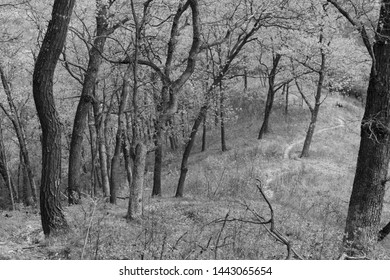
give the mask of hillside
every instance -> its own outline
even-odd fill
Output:
[[[291,107],[288,116],[283,115],[282,105],[277,104],[270,121],[271,131],[263,141],[256,140],[262,117],[262,110],[255,108],[251,111],[241,112],[237,121],[228,125],[227,132],[228,152],[220,152],[218,129],[208,132],[208,149],[201,154],[199,144],[195,147],[190,159],[190,167],[183,200],[173,197],[179,174],[180,153],[167,152],[165,159],[163,197],[150,199],[152,174],[148,171],[145,186],[144,220],[126,224],[127,199],[122,199],[114,206],[99,200],[94,201],[86,199],[81,206],[64,207],[67,219],[73,230],[66,237],[43,239],[38,210],[20,207],[17,212],[0,211],[0,259],[215,259],[284,259],[286,255],[286,246],[276,241],[267,231],[266,226],[248,222],[254,214],[267,220],[270,214],[267,204],[256,188],[258,178],[273,208],[276,228],[292,242],[294,248],[304,259],[334,259],[338,257],[338,248],[342,238],[348,202],[354,176],[359,137],[359,127],[363,109],[355,100],[331,95],[322,106],[309,158],[303,160],[298,157],[309,120],[309,113],[298,105]],[[390,241],[385,239],[376,249],[370,259],[390,259]],[[386,196],[382,223],[390,221],[390,197]],[[125,198],[128,190],[124,187],[121,196]]]

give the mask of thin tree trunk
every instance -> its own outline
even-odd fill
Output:
[[[162,147],[162,128],[158,124],[156,128],[155,143],[155,157],[154,168],[153,185],[152,196],[161,196],[161,182],[162,162],[162,152],[163,154]]]
[[[269,125],[269,118],[271,114],[274,100],[275,92],[275,79],[279,62],[280,62],[281,56],[280,54],[276,54],[273,58],[273,66],[268,77],[269,88],[268,91],[265,109],[263,124],[262,124],[258,137],[259,140],[263,138],[264,134],[268,133],[269,129],[268,127]]]
[[[248,77],[247,70],[244,70],[244,90],[247,91],[248,87]]]
[[[311,111],[311,119],[306,135],[302,151],[300,157],[308,157],[309,155],[310,146],[311,144],[314,133],[317,120],[320,106],[316,104],[316,105],[313,111]]]
[[[2,131],[1,120],[0,123],[0,172],[3,178],[9,193],[11,202],[12,210],[15,210],[14,190],[12,185],[11,176],[8,169],[8,165],[6,157]]]
[[[145,145],[139,141],[135,149],[135,154],[133,174],[133,178],[132,183],[130,189],[130,197],[128,209],[127,218],[129,220],[139,219],[142,215],[143,205],[143,190],[145,169],[146,155],[147,150]]]
[[[60,192],[61,170],[61,124],[55,106],[53,91],[53,79],[55,68],[64,45],[70,20],[75,2],[74,0],[55,0],[52,12],[52,18],[49,22],[48,26],[40,51],[36,60],[33,76],[33,93],[35,104],[42,129],[42,169],[40,195],[40,208],[43,231],[46,236],[60,234],[68,232],[69,228],[61,208],[59,196]]]
[[[103,189],[103,197],[110,197],[110,186],[108,173],[107,162],[107,155],[105,139],[104,134],[104,112],[96,102],[93,107],[94,111],[95,122],[97,142],[97,147],[99,154],[99,161],[101,180],[102,185]]]
[[[90,109],[88,113],[88,125],[90,137],[91,159],[91,168],[90,181],[91,185],[90,192],[92,197],[95,197],[97,194],[97,190],[98,180],[97,182],[96,177],[97,169],[96,171],[97,161],[97,135],[96,131],[95,120],[93,114],[93,108],[90,108]]]
[[[13,100],[12,95],[11,89],[7,78],[4,72],[2,65],[0,63],[0,74],[4,90],[6,94],[8,103],[9,105],[11,114],[5,112],[11,121],[15,130],[18,140],[20,149],[27,172],[28,178],[30,182],[30,186],[33,200],[34,202],[33,204],[38,202],[37,195],[37,189],[30,159],[29,155],[25,133],[22,123],[18,114],[18,111]],[[4,107],[2,106],[3,111],[6,111]]]
[[[315,104],[314,108],[309,107],[311,112],[311,120],[309,126],[304,143],[302,151],[300,156],[301,158],[310,156],[309,155],[309,153],[310,147],[314,133],[315,128],[321,104],[321,97],[324,79],[325,79],[326,61],[326,57],[325,53],[323,49],[321,49],[321,64],[319,72],[319,76],[315,98]],[[323,41],[323,36],[321,32],[319,42],[322,43]]]
[[[24,160],[22,155],[20,152],[19,177],[18,175],[19,181],[19,193],[20,195],[19,200],[23,200],[24,205],[29,206],[34,205],[35,202],[34,202],[32,194],[32,190],[30,185],[30,181],[27,172],[25,163],[22,161]]]
[[[196,135],[200,125],[205,117],[207,113],[208,107],[208,103],[206,100],[206,104],[202,106],[198,115],[194,123],[189,139],[186,144],[182,159],[180,172],[180,176],[176,192],[175,197],[182,197],[184,193],[184,186],[186,177],[188,170],[188,160],[193,146],[195,142]]]
[[[207,112],[203,119],[203,127],[202,142],[202,146],[201,150],[202,152],[206,151],[206,146],[207,142],[206,144],[207,138]]]
[[[284,91],[286,95],[285,96],[285,108],[284,113],[287,117],[288,113],[289,101],[289,84],[286,84],[283,89],[283,91]]]
[[[220,88],[220,122],[221,148],[222,152],[228,151],[227,150],[225,133],[225,112],[224,105],[225,99],[224,92],[222,88],[222,81],[219,86]]]
[[[132,67],[128,66],[123,78],[122,92],[121,95],[118,116],[118,127],[116,135],[116,140],[114,152],[111,163],[110,193],[110,203],[116,204],[117,192],[120,186],[120,155],[122,148],[123,142],[126,136],[125,134],[126,130],[126,125],[125,123],[126,119],[124,114],[126,107],[128,103],[128,99],[130,91],[130,80],[129,80],[131,72],[130,71]]]
[[[81,171],[82,160],[81,155],[83,136],[87,123],[87,117],[91,104],[95,102],[94,91],[95,86],[98,76],[99,69],[102,61],[101,55],[103,52],[107,36],[113,31],[108,31],[108,25],[107,21],[108,17],[108,9],[106,4],[99,3],[96,19],[97,30],[93,45],[89,52],[89,59],[87,71],[86,70],[81,96],[77,108],[73,126],[72,137],[70,145],[68,181],[68,204],[77,204],[81,198],[80,193]]]

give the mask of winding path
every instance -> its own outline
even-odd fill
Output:
[[[334,126],[321,129],[317,131],[315,131],[313,136],[327,131],[332,130],[339,128],[345,127],[345,123],[344,119],[340,118],[337,118],[339,124]],[[303,138],[299,139],[296,141],[288,145],[285,149],[283,158],[285,159],[289,159],[292,148],[297,145],[304,142],[305,138],[304,136]]]

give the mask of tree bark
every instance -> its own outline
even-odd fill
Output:
[[[55,68],[64,45],[70,20],[75,2],[75,0],[55,0],[53,6],[52,15],[36,61],[33,76],[33,93],[35,104],[42,129],[42,169],[40,195],[40,206],[42,226],[45,236],[54,235],[68,232],[69,228],[61,208],[59,196],[60,192],[61,168],[61,124],[55,106],[53,91],[53,79]]]
[[[264,117],[263,123],[259,132],[258,138],[259,140],[263,138],[264,134],[268,133],[269,129],[268,127],[269,123],[269,118],[271,114],[274,100],[275,92],[275,79],[279,62],[280,62],[281,56],[280,54],[276,54],[273,58],[273,66],[268,76],[268,80],[269,86],[266,103]]]
[[[133,178],[132,183],[130,186],[130,196],[128,208],[127,219],[130,220],[138,219],[142,216],[143,204],[143,190],[145,169],[146,155],[147,150],[145,145],[139,141],[135,149],[135,155],[133,173]]]
[[[68,180],[68,202],[70,205],[74,204],[78,204],[81,198],[80,194],[81,170],[82,161],[81,152],[84,132],[86,128],[88,112],[92,103],[95,102],[94,91],[95,86],[98,76],[99,69],[102,61],[101,53],[103,53],[106,39],[109,34],[107,18],[108,18],[108,9],[106,5],[99,3],[96,20],[97,30],[93,45],[89,52],[89,59],[87,71],[86,71],[80,99],[78,104],[74,121],[71,141],[70,146]]]
[[[369,253],[377,239],[379,229],[385,191],[385,185],[388,179],[388,168],[390,156],[390,94],[388,89],[390,88],[390,44],[389,39],[390,33],[390,1],[384,0],[381,7],[376,41],[373,47],[375,57],[370,76],[365,111],[361,125],[361,139],[357,162],[356,172],[354,180],[352,192],[350,200],[343,244],[346,252],[350,255],[357,256]]]

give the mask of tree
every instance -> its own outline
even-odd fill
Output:
[[[10,197],[11,205],[13,210],[15,210],[15,205],[14,196],[15,192],[13,190],[13,186],[11,176],[9,172],[8,165],[6,157],[4,144],[3,139],[3,134],[1,120],[0,123],[0,174],[2,177],[8,190]]]
[[[328,0],[359,32],[364,43],[372,59],[372,64],[366,102],[365,111],[361,124],[361,137],[355,176],[349,205],[342,250],[349,256],[358,257],[365,257],[377,242],[386,184],[388,180],[388,169],[390,158],[390,94],[388,89],[390,85],[390,36],[390,0],[382,0],[380,8],[379,17],[375,34],[375,41],[372,42],[365,27],[360,21],[353,18],[347,10],[334,0]]]
[[[26,203],[30,205],[31,204],[36,204],[38,200],[37,199],[37,193],[34,175],[30,158],[29,152],[27,146],[25,131],[18,111],[13,98],[10,83],[5,74],[3,67],[0,62],[0,75],[4,90],[6,94],[9,107],[9,113],[1,102],[0,107],[10,120],[13,126],[19,143],[20,151],[27,173],[28,178],[29,180],[30,186],[24,186],[24,188],[31,187],[31,192],[26,192],[32,194],[32,198],[30,197],[26,197]]]
[[[183,153],[178,184],[175,196],[178,197],[182,197],[184,193],[184,186],[188,169],[188,160],[193,146],[195,142],[195,138],[200,125],[206,116],[212,98],[212,94],[215,88],[220,85],[225,76],[228,72],[233,62],[248,43],[251,42],[257,31],[265,24],[271,25],[275,18],[273,14],[274,11],[265,12],[261,9],[267,10],[267,4],[263,8],[260,2],[259,7],[253,3],[244,3],[239,2],[235,10],[236,12],[241,4],[248,6],[244,15],[238,15],[239,19],[238,22],[230,23],[233,29],[226,33],[228,35],[226,56],[223,60],[223,64],[219,65],[219,70],[213,79],[213,81],[210,85],[205,94],[205,100],[197,115],[191,130],[189,138],[185,145],[185,148]],[[276,10],[286,4],[280,3],[274,7]],[[254,13],[252,14],[253,11],[259,11],[259,14]],[[235,15],[234,14],[228,18],[233,19]],[[240,29],[236,27],[240,25]]]
[[[49,23],[38,55],[35,64],[33,75],[33,93],[35,104],[42,130],[42,168],[40,194],[40,206],[42,226],[45,236],[60,234],[68,231],[69,227],[62,211],[59,196],[60,191],[61,169],[61,125],[55,105],[53,93],[53,77],[55,69],[66,39],[67,32],[75,1],[76,0],[55,0],[52,10],[52,17]]]
[[[108,18],[109,16],[109,10],[114,1],[107,2],[98,0],[96,2],[97,9],[96,22],[96,34],[92,45],[89,50],[89,58],[88,67],[84,75],[83,86],[74,121],[71,141],[70,145],[68,183],[68,200],[69,204],[77,204],[80,198],[80,189],[81,161],[81,151],[83,139],[83,134],[87,124],[87,117],[90,106],[96,101],[94,94],[95,85],[98,79],[99,68],[102,62],[102,58],[101,54],[103,53],[107,37],[115,31],[119,27],[129,19],[127,17],[113,26],[109,26]],[[103,175],[102,180],[103,180],[104,194],[108,196],[108,184],[107,177]]]

